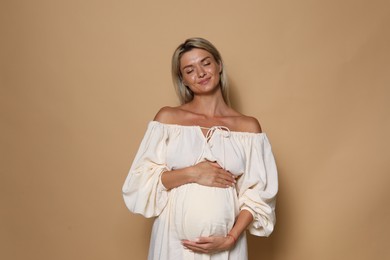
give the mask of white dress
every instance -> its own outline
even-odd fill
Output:
[[[265,133],[253,133],[229,131],[226,127],[211,127],[205,137],[200,126],[185,126],[161,123],[156,121],[151,121],[139,148],[122,189],[125,203],[131,212],[142,214],[146,217],[156,217],[153,226],[148,259],[153,260],[247,260],[247,250],[245,232],[239,237],[235,246],[230,250],[211,255],[194,253],[185,249],[181,244],[182,239],[192,240],[201,236],[226,236],[231,229],[240,210],[247,210],[252,213],[254,221],[247,227],[250,233],[259,236],[269,236],[273,230],[275,222],[275,198],[278,188],[277,172],[270,144]],[[225,188],[208,187],[193,183],[183,185],[168,191],[161,183],[161,173],[167,170],[174,170],[194,165],[205,160],[216,162],[226,170],[239,177],[235,187]]]

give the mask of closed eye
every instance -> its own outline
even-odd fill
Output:
[[[207,66],[211,64],[210,58],[208,57],[206,57],[206,58],[202,60],[202,64],[205,66]]]

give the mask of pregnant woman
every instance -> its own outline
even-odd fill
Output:
[[[182,103],[179,107],[163,107],[149,124],[146,132],[122,189],[125,202],[130,211],[149,217],[156,217],[153,226],[148,260],[190,260],[194,259],[233,260],[247,260],[246,229],[252,234],[259,236],[269,236],[273,230],[275,222],[275,197],[278,189],[277,172],[270,144],[257,119],[238,113],[229,106],[227,79],[222,59],[217,49],[207,40],[200,38],[190,38],[177,48],[172,59],[172,74],[177,93]]]

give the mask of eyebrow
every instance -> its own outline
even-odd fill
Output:
[[[207,56],[203,58],[200,62],[201,63],[210,58],[211,58],[211,56]],[[193,65],[191,64],[189,65],[187,65],[182,68],[182,70],[187,69],[185,68],[193,67]]]

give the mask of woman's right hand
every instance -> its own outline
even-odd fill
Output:
[[[232,187],[236,182],[234,175],[229,172],[225,170],[216,162],[204,161],[190,167],[191,171],[194,176],[195,182],[201,185],[206,186],[223,188]]]

